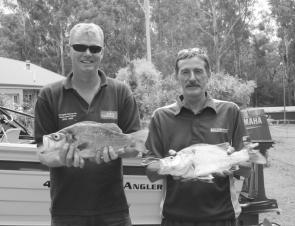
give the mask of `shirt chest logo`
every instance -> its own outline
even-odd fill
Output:
[[[58,114],[59,119],[61,119],[63,121],[73,120],[75,117],[76,119],[77,113],[75,112],[71,113],[64,113]]]
[[[116,119],[114,120],[118,119],[118,112],[116,111],[101,111],[100,114],[101,119]]]
[[[213,133],[228,133],[228,129],[222,128],[212,128],[209,130]]]

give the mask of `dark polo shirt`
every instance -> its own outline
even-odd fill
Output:
[[[150,156],[163,157],[169,156],[168,151],[171,149],[178,151],[193,144],[201,143],[216,144],[225,142],[229,142],[236,150],[240,150],[243,145],[242,139],[246,132],[239,108],[236,104],[229,102],[212,99],[207,97],[206,103],[199,113],[195,114],[190,110],[184,107],[180,99],[174,104],[160,108],[155,111],[149,127],[150,131],[146,145],[150,152]],[[168,219],[199,222],[208,221],[215,221],[235,218],[241,209],[234,207],[238,203],[233,203],[231,191],[232,188],[229,177],[215,179],[215,183],[207,183],[199,181],[188,181],[184,182],[177,180],[173,180],[172,176],[167,176],[163,210],[163,216]]]
[[[90,105],[73,89],[71,82],[72,73],[65,80],[51,84],[43,88],[40,93],[35,108],[35,138],[38,143],[42,142],[42,135],[49,134],[55,132],[65,127],[81,121],[94,121],[104,123],[117,123],[124,133],[130,133],[136,131],[140,128],[140,124],[138,110],[135,100],[131,92],[124,83],[106,77],[102,71],[98,71],[98,75],[101,79],[101,86]],[[122,184],[122,166],[121,159],[98,165],[87,161],[83,169],[71,167],[71,168],[64,167],[50,168],[51,192],[52,205],[51,210],[52,215],[92,215],[103,214],[113,212],[128,211],[128,208]]]

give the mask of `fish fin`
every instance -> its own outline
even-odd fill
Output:
[[[80,144],[76,147],[80,150],[83,150],[87,148],[87,147],[90,145],[86,142]]]
[[[147,166],[151,164],[152,163],[157,162],[161,159],[157,157],[145,157],[147,158],[142,158],[141,166],[142,165],[143,166]]]
[[[212,174],[208,174],[210,175],[197,177],[197,181],[198,180],[208,183],[213,183],[214,181],[214,176],[213,178]]]
[[[266,217],[263,221],[263,226],[271,226],[272,224]]]
[[[95,150],[88,148],[86,148],[84,149],[79,152],[79,156],[85,159],[93,158],[97,157],[96,156],[97,151],[93,151]]]
[[[145,146],[145,143],[147,139],[148,135],[148,130],[144,129],[146,130],[141,130],[134,132],[130,134],[128,134],[135,143],[135,145],[136,149],[142,153],[146,154],[148,151]]]
[[[64,128],[58,131],[57,133],[63,134],[66,137],[66,141],[70,143],[74,142],[76,139],[73,128],[73,125],[72,124],[71,126]]]
[[[258,164],[265,164],[267,163],[266,159],[260,152],[260,151],[256,149],[253,149],[248,151],[249,155],[249,158],[251,162]]]
[[[192,150],[192,149],[199,150],[200,147],[211,147],[213,146],[218,147],[225,151],[230,147],[230,144],[227,142],[223,142],[225,143],[214,144],[200,143],[194,144],[186,148],[182,149],[183,150],[187,149]]]
[[[227,150],[230,146],[231,145],[227,142],[225,142],[223,143],[222,143],[216,145],[222,148],[222,149]]]
[[[122,131],[118,125],[114,123],[104,123],[103,125],[104,127],[112,130],[119,133],[122,133]]]
[[[191,148],[202,146],[208,146],[211,144],[203,143],[196,143],[198,144],[193,144],[190,146],[188,147]]]

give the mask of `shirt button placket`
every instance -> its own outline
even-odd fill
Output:
[[[198,135],[199,120],[197,115],[194,115],[193,118],[191,126],[193,127],[191,128],[192,134],[192,142],[195,143],[199,142]]]

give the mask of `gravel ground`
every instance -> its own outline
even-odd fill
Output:
[[[274,125],[270,126],[272,138],[275,142],[274,147],[268,150],[268,154],[269,166],[264,168],[265,193],[268,199],[277,199],[278,206],[281,211],[279,215],[275,212],[260,214],[259,218],[261,222],[265,218],[282,226],[295,226],[295,125],[289,124],[291,125]]]

